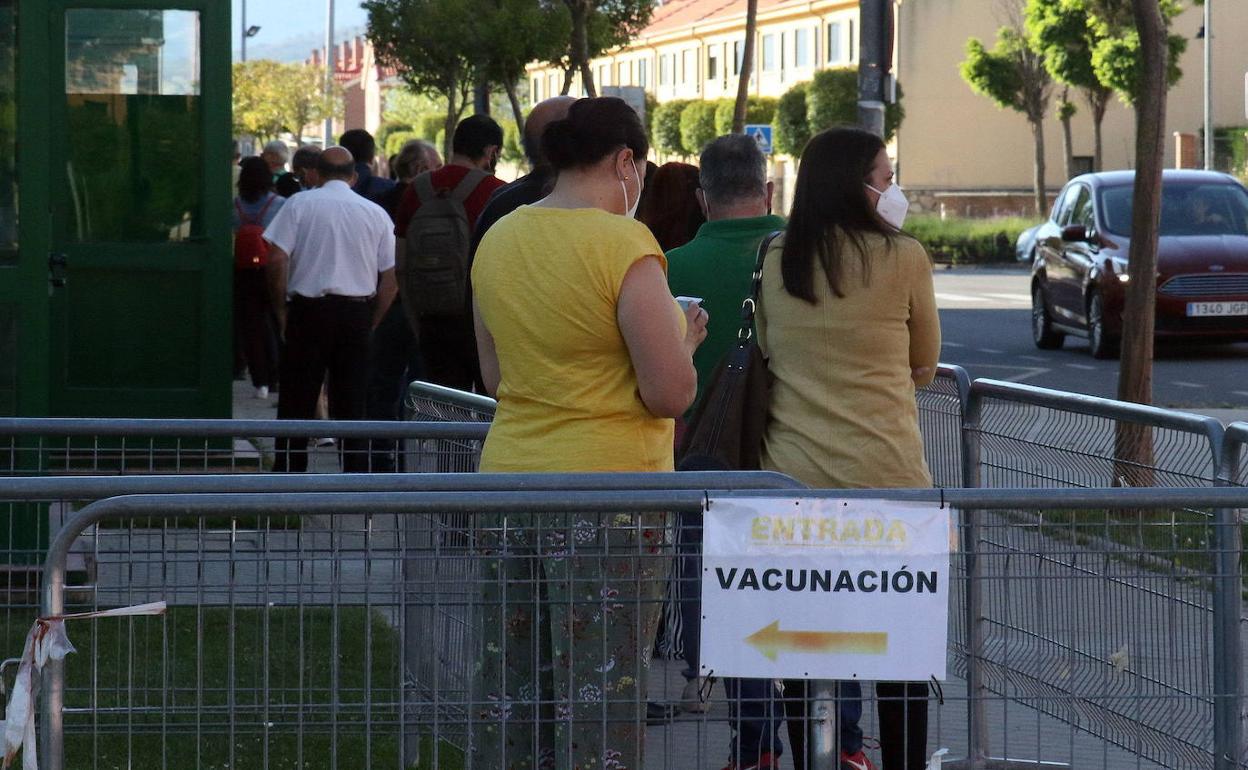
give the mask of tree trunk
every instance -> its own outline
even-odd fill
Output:
[[[516,85],[514,82],[508,81],[504,85],[505,91],[510,103],[517,128],[518,136],[523,137],[525,126],[525,117],[518,96]]]
[[[1151,404],[1157,255],[1165,135],[1164,130],[1167,88],[1167,33],[1158,0],[1132,0],[1140,42],[1141,71],[1140,90],[1136,105],[1136,153],[1128,281],[1126,291],[1118,395],[1119,400]],[[1153,461],[1152,431],[1147,428],[1119,423],[1116,435],[1115,482],[1135,486],[1151,485]]]
[[[1042,218],[1047,212],[1047,192],[1045,180],[1046,173],[1045,154],[1043,130],[1043,116],[1037,119],[1029,118],[1032,130],[1034,147],[1033,177],[1035,213]]]
[[[462,108],[457,106],[457,99],[459,88],[457,83],[448,90],[446,95],[447,101],[447,112],[444,124],[444,137],[442,151],[444,160],[449,163],[451,158],[453,137]]]
[[[582,85],[587,96],[593,98],[597,96],[590,66],[588,31],[588,17],[591,9],[587,0],[566,0],[571,16],[572,26],[571,49],[571,61],[572,69],[581,71],[583,81]]]
[[[574,67],[570,67],[564,70],[564,77],[560,95],[568,95],[571,89],[573,82]]]
[[[733,133],[743,133],[747,115],[750,80],[753,68],[755,38],[756,34],[758,0],[747,0],[747,12],[745,36],[734,113],[732,129]]]
[[[1094,134],[1093,170],[1098,172],[1103,170],[1103,148],[1102,125],[1113,92],[1107,89],[1094,89],[1086,92],[1086,98],[1092,115]]]
[[[1072,121],[1073,105],[1068,104],[1068,91],[1064,90],[1058,109],[1062,130],[1063,155],[1065,167],[1065,180],[1071,180],[1075,175],[1073,150]]]

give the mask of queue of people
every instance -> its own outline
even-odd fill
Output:
[[[243,327],[260,330],[268,321],[284,341],[276,381],[259,342],[244,346],[256,389],[280,385],[279,418],[311,418],[320,387],[327,383],[331,418],[396,417],[404,383],[418,374],[454,388],[486,392],[499,403],[479,464],[487,472],[648,472],[674,469],[676,439],[716,366],[734,345],[760,242],[777,231],[764,260],[754,328],[774,379],[760,463],[815,488],[929,487],[913,394],[934,377],[941,338],[929,257],[903,229],[906,205],[881,139],[857,128],[833,128],[813,137],[802,154],[790,219],[772,213],[773,188],[756,142],[742,135],[721,136],[706,147],[697,165],[649,163],[649,141],[638,115],[620,99],[556,97],[534,106],[522,139],[532,172],[509,185],[494,177],[503,133],[487,116],[468,117],[457,128],[447,166],[429,146],[409,145],[394,160],[398,178],[389,186],[373,173],[373,138],[354,134],[314,158],[296,153],[289,199],[272,190],[282,177],[267,159],[244,160],[236,216],[240,234],[262,225],[268,248],[261,271],[235,277]],[[687,683],[681,706],[704,711],[710,686],[698,662],[701,530],[698,516],[681,516],[673,560],[663,514],[583,511],[485,517],[476,544],[482,569],[483,648],[472,720],[471,766],[481,768],[643,768],[649,664],[669,573],[677,577]],[[785,726],[794,767],[807,768],[809,698],[804,681],[726,680],[733,736],[726,770],[779,769]],[[881,682],[876,685],[883,770],[919,770],[927,762],[927,683]],[[863,749],[861,684],[839,684],[839,745],[841,770],[874,768]],[[393,470],[374,448],[345,455],[344,470]],[[306,446],[279,445],[278,470],[306,468]],[[268,309],[256,306],[258,285],[268,287]],[[682,308],[673,298],[681,295],[702,298]]]

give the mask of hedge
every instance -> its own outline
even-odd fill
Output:
[[[652,134],[652,141],[659,153],[682,156],[686,155],[681,134],[681,120],[683,111],[691,102],[687,100],[672,100],[658,105],[654,114]]]
[[[796,157],[800,155],[811,135],[807,119],[807,83],[798,83],[779,98],[773,121],[775,153]]]
[[[950,264],[973,264],[1014,263],[1016,259],[1014,247],[1020,233],[1036,224],[1034,219],[1019,217],[1004,217],[977,219],[951,217],[943,220],[937,215],[916,215],[908,218],[903,229],[923,244],[936,262]]]
[[[746,124],[771,124],[776,113],[778,100],[770,97],[756,97],[750,96],[747,101]],[[732,99],[721,99],[716,102],[715,117],[715,131],[717,137],[731,133],[736,102],[735,98]]]
[[[680,121],[681,129],[682,145],[686,156],[698,156],[706,145],[716,138],[715,119],[716,102],[698,100],[688,104],[682,112]]]

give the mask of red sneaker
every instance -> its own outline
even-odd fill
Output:
[[[875,770],[875,766],[862,750],[851,755],[843,751],[840,754],[840,770]]]
[[[755,763],[746,765],[739,765],[732,761],[722,770],[780,770],[780,764],[779,757],[770,753],[763,753]]]

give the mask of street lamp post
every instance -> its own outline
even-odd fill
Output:
[[[324,93],[327,100],[332,99],[333,87],[334,61],[334,38],[333,34],[334,22],[334,0],[327,0],[327,8],[325,38],[325,55],[323,59],[325,68],[324,79]],[[322,146],[326,148],[332,143],[333,122],[332,109],[324,122],[323,140]]]
[[[1211,170],[1214,164],[1212,76],[1212,15],[1211,10],[1212,0],[1204,0],[1203,10],[1204,68],[1203,88],[1204,114],[1203,126],[1204,130],[1204,165],[1205,170]]]
[[[242,62],[247,62],[247,31],[248,27],[247,22],[247,0],[241,0],[240,52],[240,58]]]

